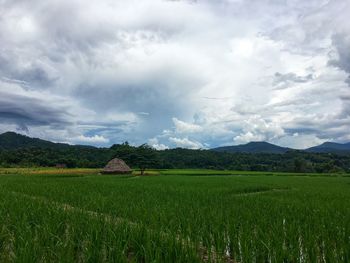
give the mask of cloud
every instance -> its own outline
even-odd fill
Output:
[[[187,133],[185,134],[192,133],[197,133],[202,131],[202,127],[198,125],[190,123],[185,122],[177,119],[178,118],[172,118],[173,122],[175,126],[175,131],[178,133]]]
[[[148,144],[152,147],[158,150],[164,150],[169,149],[169,147],[163,144],[159,143],[158,139],[157,138],[153,138],[148,140]]]
[[[350,87],[350,56],[349,52],[350,46],[350,39],[349,34],[341,34],[339,33],[332,36],[332,42],[335,48],[336,52],[337,53],[332,56],[334,56],[329,62],[329,64],[335,66],[349,74],[349,77],[345,80],[348,84]]]
[[[130,124],[138,121],[136,116],[132,114],[108,114],[102,117],[96,115],[95,111],[87,110],[77,105],[75,101],[68,97],[54,95],[47,92],[39,91],[34,91],[30,89],[26,89],[21,86],[27,82],[6,79],[5,81],[0,81],[0,121],[1,119],[0,131],[4,132],[8,130],[12,130],[29,135],[58,142],[79,143],[90,143],[96,145],[105,145],[110,141],[102,135],[93,134],[89,136],[92,131],[103,133],[104,130],[113,130],[117,128],[119,133],[129,132]],[[129,124],[127,128],[124,125]]]
[[[246,143],[252,141],[273,141],[278,138],[282,137],[285,133],[278,123],[268,122],[260,117],[257,115],[252,117],[245,121],[243,128],[241,133],[234,138],[235,143]]]
[[[72,119],[72,116],[64,105],[65,103],[62,98],[57,97],[53,98],[49,98],[44,95],[33,92],[26,92],[21,87],[16,84],[11,84],[0,81],[0,120],[3,122],[16,124],[20,130],[24,130],[28,131],[28,126],[49,126],[59,128],[69,125]]]
[[[289,147],[287,146],[293,145],[294,150],[295,149],[303,149],[312,147],[316,145],[319,145],[325,142],[326,140],[318,138],[318,137],[313,134],[303,134],[299,135],[298,133],[294,133],[283,137],[279,140],[279,145],[282,146]]]
[[[287,83],[304,83],[309,81],[313,79],[313,75],[311,74],[309,74],[305,76],[299,76],[296,74],[292,72],[284,74],[277,72],[274,75],[274,85],[277,85],[282,83],[286,84]]]
[[[177,148],[178,147],[182,148],[197,149],[204,148],[203,146],[200,142],[194,141],[189,140],[191,139],[185,138],[179,138],[171,137],[170,136],[169,141],[175,144]]]
[[[40,1],[6,1],[1,2],[0,35],[0,130],[18,130],[29,135],[76,144],[78,137],[88,143],[105,146],[126,141],[138,145],[148,141],[160,149],[175,147],[204,148],[256,140],[266,140],[289,145],[308,146],[307,137],[314,143],[325,140],[348,141],[349,101],[349,43],[350,27],[347,21],[350,5],[348,1],[311,0],[279,1],[260,0],[246,1],[164,1],[160,0],[126,1],[93,0],[88,2],[82,0]]]
[[[102,136],[96,135],[89,137],[90,136],[79,135],[79,136],[73,139],[73,141],[79,144],[83,143],[84,144],[96,144],[107,143],[110,141]]]

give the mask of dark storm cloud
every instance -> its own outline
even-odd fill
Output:
[[[31,86],[35,86],[37,88],[46,88],[51,86],[57,79],[53,78],[50,78],[47,72],[42,68],[38,66],[34,66],[30,68],[18,74],[17,74],[13,76],[32,84],[31,85]]]
[[[168,83],[164,83],[164,81],[158,80],[160,81],[154,80],[154,82],[147,83],[147,82],[130,84],[126,83],[102,84],[99,86],[93,86],[87,83],[82,85],[74,91],[74,96],[79,98],[87,104],[102,112],[112,107],[117,110],[122,111],[126,111],[132,109],[133,112],[137,113],[144,112],[149,113],[140,115],[151,116],[160,111],[164,114],[171,114],[175,111],[178,111],[181,115],[181,110],[186,111],[187,109],[181,107],[186,103],[183,99],[183,95],[176,90],[172,90],[167,87]]]
[[[340,98],[342,106],[342,110],[340,115],[342,118],[346,118],[350,119],[350,92],[349,95],[346,95],[340,96]]]
[[[310,134],[308,135],[317,134],[318,138],[328,140],[331,138],[335,138],[339,141],[348,142],[347,133],[348,129],[349,131],[350,119],[350,115],[345,116],[343,111],[335,114],[330,114],[326,116],[318,115],[320,116],[315,115],[313,119],[306,117],[300,117],[295,119],[294,122],[287,125],[285,131],[290,134],[296,133],[303,134]]]
[[[27,61],[25,66],[20,63],[18,56],[9,52],[5,54],[0,54],[0,77],[3,76],[3,79],[13,80],[20,84],[24,87],[35,89],[45,89],[51,87],[58,79],[57,75],[54,77],[50,75],[44,65],[35,61],[28,63]]]
[[[337,67],[346,72],[350,74],[350,38],[349,34],[334,34],[332,38],[332,42],[337,52],[337,58],[329,61],[329,64]],[[345,81],[350,87],[350,75],[349,76]]]
[[[2,123],[7,123],[14,124],[18,125],[18,128],[22,130],[26,130],[28,126],[49,126],[57,128],[63,128],[70,124],[69,120],[72,116],[63,109],[55,108],[48,104],[48,102],[40,99],[6,93],[0,91],[0,119]]]

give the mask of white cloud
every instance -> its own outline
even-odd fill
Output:
[[[278,138],[282,137],[285,133],[278,123],[272,122],[268,122],[260,117],[259,115],[255,115],[244,121],[242,133],[233,138],[236,143],[246,143],[252,141],[273,141]]]
[[[158,150],[164,150],[169,149],[169,147],[163,144],[159,143],[158,139],[156,138],[151,138],[153,139],[149,139],[148,142],[149,145]]]
[[[235,56],[233,57],[240,58],[238,57],[248,58],[252,56],[254,52],[254,42],[253,42],[249,39],[242,39],[236,38],[230,41],[232,53]]]
[[[197,133],[202,131],[203,130],[201,126],[195,124],[189,123],[179,120],[176,118],[172,118],[172,120],[175,126],[175,131],[178,133],[187,133],[185,134],[192,133]]]
[[[279,145],[296,149],[304,149],[312,147],[316,145],[319,145],[326,141],[326,140],[321,139],[316,136],[312,134],[305,134],[301,135],[297,134],[293,134],[292,136],[288,135],[283,137],[279,140]]]
[[[238,144],[242,144],[254,141],[265,141],[266,139],[266,137],[262,134],[255,134],[250,131],[243,133],[234,137],[234,142]]]
[[[95,144],[108,143],[109,141],[108,139],[98,135],[91,136],[79,135],[78,137],[74,138],[73,138],[72,142],[79,143],[77,144],[82,143],[87,144],[85,143],[91,144]]]
[[[187,138],[180,138],[170,137],[169,140],[170,142],[175,144],[177,148],[178,147],[182,148],[197,149],[204,148],[202,144],[201,143],[196,141],[192,141]]]

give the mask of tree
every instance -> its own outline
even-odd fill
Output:
[[[294,159],[294,172],[300,173],[305,172],[307,172],[307,161],[306,163],[305,159],[299,157],[299,158]]]
[[[113,151],[113,156],[114,158],[117,157],[124,160],[128,165],[133,166],[137,165],[136,161],[137,159],[137,157],[135,153],[136,148],[132,146],[131,147],[127,141],[122,144],[115,144],[109,149]]]
[[[138,166],[141,172],[141,175],[144,175],[145,170],[156,166],[159,164],[159,160],[157,151],[153,148],[146,144],[140,145],[142,146],[137,147],[135,154],[137,166]]]

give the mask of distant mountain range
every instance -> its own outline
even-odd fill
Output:
[[[350,152],[350,143],[341,144],[339,143],[330,142],[326,142],[318,146],[312,147],[305,150],[308,152],[314,152],[331,153],[345,153]]]
[[[92,146],[72,145],[61,143],[56,143],[36,138],[33,138],[13,132],[7,132],[0,135],[0,149],[7,150],[13,150],[27,148],[49,148],[54,149],[77,148],[97,148]],[[219,147],[210,150],[219,152],[240,153],[266,153],[281,154],[285,153],[289,151],[296,151],[295,149],[284,147],[279,146],[266,142],[249,142],[249,143],[240,145]],[[350,143],[343,144],[331,142],[325,142],[323,144],[303,150],[302,151],[313,153],[333,153],[346,154],[350,153]]]
[[[282,154],[288,151],[296,151],[295,149],[283,147],[278,146],[270,143],[264,142],[251,142],[246,144],[233,146],[229,146],[219,147],[211,150],[222,152],[226,152],[233,153],[237,152],[250,153],[267,153]],[[336,153],[341,154],[350,153],[350,143],[343,144],[330,142],[325,142],[323,144],[303,150],[298,150],[301,151],[316,153]]]
[[[88,147],[94,148],[96,148],[92,146],[72,145],[61,143],[55,143],[50,141],[44,140],[37,138],[33,138],[13,132],[6,132],[2,134],[0,134],[0,149],[7,150],[12,150],[28,148],[43,148],[60,149],[64,149],[72,147],[77,148],[90,148]]]
[[[271,153],[282,154],[293,149],[278,146],[270,143],[264,142],[249,142],[249,143],[241,145],[220,147],[212,149],[212,150],[222,152],[228,152],[233,153],[237,152],[250,153]]]

